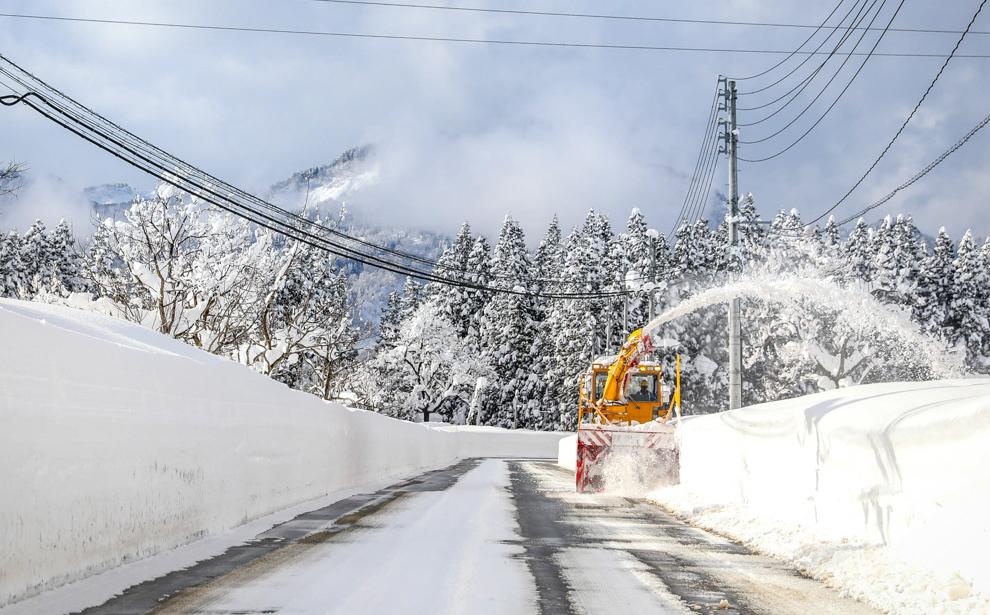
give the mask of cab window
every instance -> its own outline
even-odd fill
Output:
[[[658,379],[656,374],[643,374],[641,375],[631,375],[627,389],[627,398],[632,401],[645,402],[653,402],[657,401],[657,389]]]
[[[604,389],[608,376],[607,372],[597,372],[594,376],[594,400],[599,400],[603,397]]]

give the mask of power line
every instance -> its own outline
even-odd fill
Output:
[[[852,29],[847,29],[846,33],[842,36],[829,55],[806,77],[796,84],[788,91],[772,101],[751,107],[737,107],[738,111],[752,111],[762,109],[773,105],[787,97],[792,97],[774,111],[757,120],[737,123],[737,127],[746,127],[758,125],[771,119],[787,107],[807,88],[839,50],[852,33]],[[808,61],[812,56],[807,56],[799,67]],[[823,44],[831,38],[831,34],[821,43]],[[817,48],[820,49],[822,45]]]
[[[210,185],[218,186],[249,200],[262,207],[270,209],[275,207],[256,196],[239,189],[191,165],[168,152],[142,139],[60,91],[5,57],[0,56],[0,60],[5,61],[32,80],[30,84],[4,71],[11,78],[26,89],[39,88],[51,92],[58,98],[81,112],[81,116],[118,134],[124,141],[154,157],[168,161],[190,173],[198,176]],[[437,266],[435,261],[369,242],[360,238],[345,234],[335,229],[316,224],[312,220],[291,212],[287,212],[290,218],[305,225],[313,226],[329,233],[365,246],[430,266]]]
[[[868,168],[840,199],[808,224],[814,224],[839,207],[862,183],[866,178],[876,167],[905,129],[908,124],[913,118],[939,79],[959,48],[973,24],[983,9],[987,0],[982,0],[969,22],[966,28],[957,40],[955,45],[917,103],[890,140]]]
[[[815,47],[815,51],[820,51],[846,21],[858,5],[859,11],[846,28],[845,33],[839,38],[839,42],[832,48],[832,52],[827,55],[817,69],[786,93],[768,103],[754,107],[739,107],[737,111],[753,111],[772,105],[785,97],[817,74],[848,39],[857,23],[862,23],[861,13],[866,5],[865,0],[862,5],[856,0],[839,22],[833,27],[831,32]],[[751,96],[758,94],[778,85],[795,73],[815,56],[807,55],[798,65],[793,68],[785,75],[767,86],[747,92],[738,92],[736,96]]]
[[[726,53],[772,55],[787,55],[796,53],[788,50],[646,45],[565,42],[522,40],[380,34],[257,27],[215,25],[132,20],[87,18],[29,14],[0,13],[0,17],[19,19],[151,27],[212,31],[312,36],[367,39],[520,46],[564,48],[712,53]],[[873,52],[870,57],[925,58],[942,58],[943,54],[915,52]],[[964,54],[957,58],[990,59],[990,54]],[[813,52],[799,51],[798,55],[805,55]],[[854,52],[850,55],[868,55],[864,53]],[[823,51],[813,55],[824,55]]]
[[[492,287],[456,280],[417,270],[355,250],[290,225],[274,216],[260,212],[236,200],[233,194],[222,194],[187,177],[131,149],[123,142],[96,129],[79,118],[36,92],[30,91],[19,96],[0,96],[0,103],[8,107],[22,102],[55,123],[120,159],[172,185],[222,209],[260,226],[280,233],[314,247],[374,267],[422,280],[441,284],[491,292],[564,299],[594,299],[622,295],[625,291],[590,293],[534,293],[524,289]],[[0,67],[1,73],[18,82],[17,76]],[[284,214],[290,213],[268,204],[271,209]],[[51,112],[31,100],[35,98],[49,108]],[[62,116],[57,118],[52,112]],[[65,122],[73,122],[75,127]]]
[[[740,144],[757,144],[765,142],[781,134],[801,118],[806,112],[810,110],[819,99],[828,89],[831,84],[838,78],[851,56],[846,56],[842,61],[834,73],[824,85],[816,96],[794,117],[788,122],[774,132],[764,137],[753,140],[740,140]],[[765,121],[779,114],[793,102],[811,83],[810,79],[787,103],[758,122],[752,122],[755,124]],[[879,6],[870,23],[874,22],[883,10],[886,0],[884,0]],[[862,42],[867,32],[863,31],[853,48],[857,49]],[[867,12],[862,16],[865,17],[876,4],[878,0],[874,0]],[[831,54],[823,63],[819,70],[832,58]],[[840,46],[846,42],[847,38],[839,42]],[[814,75],[818,74],[817,69]]]
[[[310,0],[308,1],[330,4],[355,5],[379,7],[421,9],[454,12],[466,12],[531,16],[542,16],[610,20],[635,21],[737,26],[812,29],[818,30],[823,26],[810,24],[708,19],[675,18],[667,17],[571,12],[492,8],[480,7],[391,2],[364,0]],[[890,31],[913,33],[948,34],[959,34],[959,31],[940,29],[918,28],[894,28]],[[972,32],[976,34],[990,34],[990,30],[986,32]],[[753,77],[731,78],[737,80],[748,79]]]
[[[783,149],[771,155],[762,158],[754,159],[747,159],[740,156],[738,160],[753,163],[764,162],[775,158],[787,152],[805,138],[810,132],[816,128],[838,102],[856,79],[877,47],[884,37],[884,32],[877,39],[877,40],[856,71],[836,98],[818,119],[800,136],[794,141]],[[889,27],[903,6],[906,0],[900,0],[899,4],[888,22]]]
[[[701,168],[707,144],[715,124],[716,115],[718,108],[719,87],[717,81],[714,95],[712,100],[704,134],[700,145],[695,167],[690,180],[688,190],[685,196],[679,213],[667,238],[670,239],[683,218],[687,209],[689,201],[691,201],[700,176],[699,172]]]
[[[434,269],[454,273],[469,274],[470,272],[393,248],[376,244],[317,223],[310,219],[290,211],[278,208],[268,202],[229,184],[209,174],[166,151],[142,139],[60,91],[9,59],[0,55],[0,59],[10,65],[30,79],[30,84],[5,71],[1,71],[27,90],[39,88],[52,93],[57,100],[64,101],[64,105],[80,111],[74,116],[86,122],[89,127],[100,126],[118,135],[120,139],[159,161],[164,161],[198,177],[209,186],[216,186],[249,201],[263,208],[275,211],[307,227],[383,252],[426,265]],[[534,279],[533,282],[569,284],[573,281],[561,280]]]
[[[940,164],[953,153],[963,146],[968,140],[987,125],[990,121],[990,115],[987,115],[965,135],[952,146],[929,164],[906,181],[901,184],[882,198],[861,210],[856,214],[844,219],[837,224],[841,226],[859,218],[868,212],[881,206],[890,200],[898,193],[914,184],[925,176]]]
[[[785,63],[789,60],[808,43],[812,40],[817,33],[825,26],[828,21],[842,5],[846,0],[840,0],[835,6],[829,14],[811,34],[791,53],[774,65],[759,73],[743,77],[732,77],[733,80],[740,81],[744,81],[754,79],[766,75]],[[771,87],[781,81],[779,80],[767,87]],[[825,39],[826,40],[831,37],[831,34]],[[806,56],[806,60],[812,56]],[[803,62],[797,67],[799,68],[804,62]],[[756,92],[763,91],[762,90],[756,90]],[[785,79],[790,73],[784,77]],[[844,17],[842,21],[844,21]]]
[[[713,141],[713,145],[703,176],[704,188],[699,190],[693,206],[686,218],[689,221],[695,221],[699,219],[707,207],[713,177],[715,171],[718,166],[718,159],[721,152],[718,146],[719,138],[716,133],[716,137]]]

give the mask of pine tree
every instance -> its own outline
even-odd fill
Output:
[[[17,232],[12,231],[7,234],[0,236],[0,297],[18,297],[22,289],[27,287],[28,280],[22,255],[23,247],[23,240]]]
[[[495,295],[485,308],[481,331],[481,342],[485,361],[493,369],[497,394],[492,396],[492,404],[483,418],[486,423],[515,428],[526,421],[528,415],[539,402],[539,394],[528,386],[535,329],[533,301],[528,295],[502,292]],[[513,219],[506,217],[494,253],[491,275],[496,286],[518,292],[527,292],[533,285],[531,267],[522,229]]]
[[[982,367],[982,354],[986,337],[990,328],[990,315],[983,310],[985,302],[981,299],[989,282],[987,270],[982,267],[981,256],[974,243],[971,231],[967,230],[958,247],[956,258],[953,263],[953,273],[950,306],[950,319],[953,335],[950,341],[966,351],[966,362],[968,367],[975,369]]]
[[[402,322],[401,305],[401,293],[394,289],[388,296],[385,304],[382,308],[379,324],[379,334],[376,346],[376,354],[380,354],[394,348]]]
[[[550,353],[551,358],[543,375],[545,390],[542,407],[552,418],[548,417],[543,420],[565,429],[574,429],[576,420],[578,397],[578,379],[596,356],[594,337],[597,320],[594,311],[594,302],[589,299],[569,299],[552,301],[543,328],[550,333],[543,351]],[[590,259],[595,258],[584,236],[586,226],[572,231],[566,240],[564,262],[560,277],[570,283],[570,288],[583,290],[589,283],[594,284],[590,277]]]
[[[872,231],[863,219],[859,219],[845,242],[846,277],[868,288],[873,278],[873,266],[874,260],[872,250]]]
[[[896,247],[897,239],[890,216],[886,216],[877,229],[872,238],[873,263],[871,268],[872,272],[872,294],[880,301],[886,303],[895,303],[897,299],[897,274]]]
[[[425,298],[437,307],[437,312],[453,325],[455,332],[466,337],[470,324],[470,318],[463,313],[463,307],[468,300],[470,289],[439,283],[429,283],[424,291]],[[465,221],[458,232],[453,243],[442,253],[434,269],[434,273],[447,279],[462,282],[466,281],[470,275],[468,261],[474,242],[469,225]]]
[[[55,261],[51,272],[60,288],[70,292],[83,290],[84,282],[81,276],[82,262],[81,254],[77,251],[71,228],[65,220],[61,220],[54,230],[48,236],[48,248]]]
[[[461,308],[460,319],[468,323],[466,335],[471,347],[480,352],[480,338],[485,306],[490,302],[492,292],[485,290],[472,290],[467,293],[467,297]],[[466,264],[468,281],[477,286],[486,288],[491,286],[491,250],[487,240],[482,236],[478,236],[473,242]]]
[[[920,267],[918,283],[912,310],[912,319],[919,324],[922,330],[929,334],[949,340],[953,324],[950,318],[950,307],[952,299],[953,269],[953,262],[955,258],[955,246],[943,226],[937,234],[932,254],[924,257]]]
[[[647,323],[649,313],[649,294],[655,281],[655,236],[649,232],[645,219],[641,212],[634,207],[627,222],[626,232],[621,238],[621,251],[617,256],[622,259],[626,290],[631,291],[628,297],[620,299],[626,301],[626,325],[621,333],[623,341],[632,331]]]
[[[564,253],[558,217],[554,215],[546,233],[541,241],[534,258],[535,288],[540,292],[550,292],[563,290],[559,283]]]

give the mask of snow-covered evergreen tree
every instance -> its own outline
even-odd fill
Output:
[[[986,290],[990,282],[990,274],[984,266],[984,262],[979,249],[975,245],[971,231],[967,231],[959,244],[956,257],[953,263],[953,275],[951,291],[950,312],[952,336],[949,341],[966,351],[966,362],[969,367],[977,370],[985,368],[982,352],[986,342],[986,338],[990,333],[990,314],[986,310]]]
[[[508,217],[504,221],[493,255],[491,274],[494,287],[511,291],[496,293],[485,307],[480,332],[481,348],[485,362],[493,369],[495,393],[489,396],[490,404],[483,411],[482,419],[483,423],[515,428],[539,411],[540,391],[534,390],[533,382],[529,377],[532,360],[532,348],[535,337],[535,306],[532,297],[527,295],[533,286],[532,269],[522,229],[516,221]]]

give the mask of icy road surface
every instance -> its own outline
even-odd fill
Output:
[[[654,505],[618,496],[574,494],[572,474],[547,461],[489,459],[466,461],[374,493],[351,498],[292,520],[221,556],[135,587],[87,614],[174,613],[244,614],[405,613],[547,613],[868,613],[872,611],[770,559],[717,536],[681,523]]]

